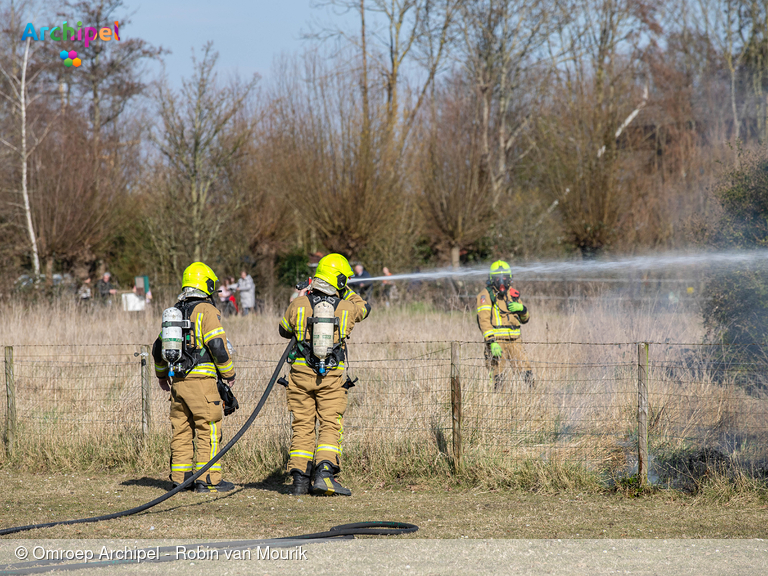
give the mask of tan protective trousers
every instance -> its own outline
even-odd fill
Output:
[[[215,378],[188,378],[173,383],[171,389],[170,419],[172,428],[171,453],[171,478],[173,482],[182,483],[186,473],[198,470],[207,464],[210,459],[218,453],[222,437],[221,424],[223,417],[223,407]],[[221,480],[221,463],[217,461],[199,481],[205,481],[209,484],[218,484]],[[193,440],[196,436],[196,459]]]
[[[486,344],[485,351],[486,366],[492,371],[495,385],[498,387],[501,383],[502,379],[502,374],[509,369],[517,371],[521,373],[531,370],[531,366],[527,358],[522,342],[519,340],[512,341],[496,340],[501,347],[503,353],[501,357],[494,357],[491,352],[491,348],[489,343]]]
[[[347,390],[343,388],[344,370],[332,370],[322,377],[314,373],[310,368],[302,366],[293,366],[290,373],[287,395],[288,406],[293,415],[292,426],[293,435],[290,450],[290,457],[287,467],[288,472],[295,469],[306,473],[313,458],[316,464],[326,460],[340,467],[341,444],[343,437],[343,416],[347,406]],[[319,431],[316,443],[316,421],[319,421]]]

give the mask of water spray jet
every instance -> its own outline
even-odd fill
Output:
[[[563,261],[536,262],[524,265],[510,266],[514,276],[521,280],[531,276],[554,275],[560,277],[588,273],[647,272],[686,268],[694,268],[711,272],[726,272],[768,261],[768,250],[683,253],[668,252],[657,255],[636,256],[611,260]],[[397,274],[367,278],[352,278],[347,282],[352,285],[360,282],[408,280],[435,281],[451,278],[456,279],[470,279],[488,276],[488,265],[458,268],[441,268],[429,271]]]

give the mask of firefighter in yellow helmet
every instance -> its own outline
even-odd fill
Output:
[[[163,331],[153,345],[153,354],[156,374],[161,388],[170,392],[170,417],[172,428],[170,477],[175,487],[190,477],[218,453],[222,439],[223,402],[220,396],[217,383],[219,376],[232,387],[235,379],[235,370],[230,354],[226,335],[220,321],[220,315],[213,302],[215,283],[218,279],[210,267],[201,262],[194,262],[183,273],[182,291],[174,308],[164,311]],[[221,463],[217,462],[190,489],[200,493],[223,492],[234,489],[234,483],[222,480]],[[163,340],[166,328],[181,328],[179,335],[182,339],[178,356],[172,356],[168,349],[174,344]],[[165,318],[179,318],[174,322]],[[196,449],[193,442],[196,436]]]
[[[346,348],[345,342],[356,323],[366,318],[370,311],[370,305],[348,287],[347,282],[353,272],[346,258],[338,254],[329,254],[321,259],[310,285],[302,290],[286,311],[279,326],[280,335],[286,338],[296,335],[297,344],[289,359],[291,366],[287,391],[288,406],[293,415],[292,426],[293,433],[287,470],[293,477],[292,495],[302,495],[311,492],[316,495],[351,495],[351,491],[340,484],[334,477],[339,473],[343,434],[343,418],[347,405],[347,394],[353,383],[345,375]],[[315,440],[316,421],[319,422],[319,435]]]
[[[533,385],[533,374],[521,342],[521,324],[528,323],[530,316],[527,307],[520,302],[520,293],[511,287],[512,281],[511,269],[508,263],[498,260],[491,265],[489,278],[486,288],[477,295],[477,320],[486,345],[485,352],[486,362],[494,377],[494,389],[498,390],[502,382],[502,374],[509,366],[519,372],[523,372],[526,383]]]

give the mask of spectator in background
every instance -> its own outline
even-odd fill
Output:
[[[383,287],[382,292],[383,297],[385,301],[385,306],[389,307],[391,301],[397,300],[397,288],[394,282],[387,280],[383,280],[382,283]],[[385,276],[391,276],[392,274],[388,268],[389,267],[384,267],[381,273]]]
[[[96,294],[104,305],[112,305],[112,296],[117,293],[117,290],[111,282],[111,275],[108,271],[103,274],[103,278],[99,280],[96,285]]]
[[[235,315],[240,315],[240,309],[238,306],[237,299],[235,293],[237,287],[237,283],[235,277],[229,276],[226,281],[227,288],[230,292],[229,301],[234,310]]]
[[[92,298],[92,292],[91,281],[90,277],[86,277],[82,282],[82,283],[78,290],[77,295],[78,302],[85,304],[90,302]]]
[[[240,293],[242,312],[243,316],[247,315],[255,308],[255,284],[251,276],[243,269],[241,272],[241,279],[237,285],[237,289]]]
[[[144,299],[145,305],[150,305],[153,298],[151,291],[143,291],[143,289],[136,285],[133,285],[132,291],[137,297],[142,298],[141,293],[144,292],[143,299]]]
[[[236,299],[233,291],[236,289],[236,284],[233,277],[228,277],[222,284],[218,292],[218,295],[221,306],[222,315],[225,317],[238,314],[238,309],[236,303]]]
[[[371,282],[357,282],[353,284],[353,286],[360,296],[366,301],[370,299],[373,283]],[[355,274],[354,278],[363,279],[371,278],[370,273],[366,270],[364,268],[362,264],[357,264],[354,269]]]

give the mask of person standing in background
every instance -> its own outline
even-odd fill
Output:
[[[391,301],[397,300],[398,296],[397,291],[397,287],[392,281],[388,280],[382,280],[382,293],[384,300],[385,306],[389,308]],[[388,268],[389,267],[384,267],[382,271],[383,276],[391,276],[392,274]]]
[[[356,282],[355,287],[364,301],[368,301],[370,299],[373,283],[364,281],[362,282]],[[354,278],[365,279],[371,278],[371,274],[366,270],[364,268],[362,264],[357,264],[354,269]]]
[[[86,277],[79,288],[77,294],[78,300],[81,302],[88,302],[91,300],[92,296],[91,281],[90,277]]]
[[[234,311],[234,315],[240,315],[240,309],[238,305],[235,293],[237,287],[237,283],[234,277],[231,276],[227,278],[225,283],[230,294],[229,299],[229,303]]]
[[[111,297],[117,293],[117,290],[111,282],[111,273],[107,271],[103,274],[102,279],[99,280],[96,285],[96,294],[103,305],[111,305],[113,301]]]
[[[226,280],[222,283],[218,293],[218,297],[221,308],[222,316],[227,317],[233,314],[236,314],[235,308],[233,308],[231,300],[230,300],[233,294],[227,281]]]
[[[242,315],[245,316],[249,314],[255,308],[255,284],[252,277],[245,270],[241,270],[241,278],[237,285],[237,289],[240,293]]]

